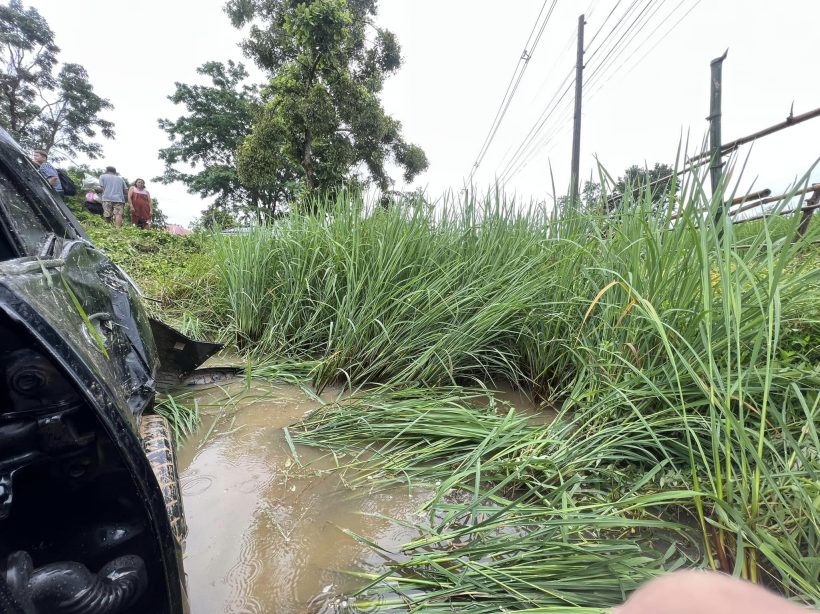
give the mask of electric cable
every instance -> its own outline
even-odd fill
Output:
[[[542,113],[530,129],[508,163],[501,172],[499,182],[503,184],[506,180],[505,176],[509,173],[510,169],[515,165],[521,156],[525,154],[544,126],[554,114],[557,108],[571,90],[574,84],[574,79],[571,80],[561,94],[560,88],[564,86],[572,75],[574,68],[566,77],[557,91]],[[555,99],[560,93],[560,97],[556,100]],[[555,100],[554,104],[551,102]]]
[[[501,125],[520,84],[530,60],[540,41],[554,11],[558,0],[553,0],[533,42],[533,36],[549,0],[545,0],[525,44],[524,52],[519,60],[501,103],[482,146],[470,171],[469,181],[471,181],[487,153]]]

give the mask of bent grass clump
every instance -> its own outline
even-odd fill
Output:
[[[404,547],[407,559],[368,579],[359,606],[427,612],[604,612],[648,577],[683,566],[711,567],[764,584],[802,603],[820,605],[820,370],[811,357],[820,335],[820,276],[817,250],[818,224],[796,241],[797,217],[759,223],[740,240],[727,215],[713,223],[722,192],[710,199],[695,180],[672,190],[659,209],[649,192],[630,197],[613,213],[522,208],[496,194],[480,202],[473,197],[432,208],[419,201],[386,210],[367,208],[360,198],[345,194],[323,205],[324,216],[294,215],[244,237],[216,237],[214,299],[228,308],[213,325],[256,361],[302,361],[319,388],[339,379],[360,392],[314,413],[291,432],[296,442],[350,454],[351,478],[374,486],[399,482],[436,489],[418,540]],[[562,409],[556,421],[540,427],[489,397],[484,387],[509,382]]]

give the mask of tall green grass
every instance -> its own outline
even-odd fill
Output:
[[[542,211],[519,212],[515,206],[496,199],[488,203],[447,203],[441,211],[430,211],[420,202],[401,209],[366,211],[361,200],[342,198],[328,207],[326,217],[292,216],[272,229],[259,229],[247,237],[219,237],[214,256],[229,305],[227,325],[239,345],[257,356],[289,356],[322,357],[323,367],[316,377],[319,386],[340,378],[356,383],[379,381],[453,383],[465,377],[498,378],[522,383],[541,378],[545,364],[533,334],[555,339],[554,330],[542,330],[545,316],[551,320],[567,307],[556,303],[552,288],[556,264],[550,256],[562,248]]]
[[[388,210],[371,209],[350,194],[322,204],[322,217],[294,216],[244,237],[217,237],[215,299],[228,307],[216,326],[254,358],[286,357],[316,365],[310,373],[320,387],[338,379],[354,386],[378,383],[382,387],[319,411],[302,424],[298,441],[357,454],[351,465],[372,484],[406,481],[435,488],[422,538],[406,546],[408,560],[371,579],[368,594],[381,593],[384,608],[402,605],[414,611],[496,611],[591,612],[611,607],[645,578],[682,565],[710,567],[763,583],[799,601],[820,605],[820,372],[813,353],[820,337],[817,224],[800,240],[792,241],[799,221],[795,216],[778,220],[776,234],[765,220],[739,234],[727,216],[713,223],[723,192],[708,198],[697,178],[668,194],[669,209],[657,211],[648,192],[626,199],[616,212],[554,211],[520,206],[495,193],[480,201],[472,195],[431,208],[421,201]],[[452,388],[502,381],[523,387],[563,407],[556,423],[536,428],[516,414],[465,402],[479,393]]]

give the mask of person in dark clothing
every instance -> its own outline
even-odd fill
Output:
[[[86,193],[84,204],[85,209],[91,213],[102,216],[103,215],[102,196],[103,189],[101,186],[97,186]]]

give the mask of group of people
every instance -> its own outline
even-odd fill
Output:
[[[88,211],[102,216],[106,222],[117,227],[122,227],[125,203],[129,203],[132,224],[146,230],[151,224],[152,212],[151,197],[145,186],[145,181],[139,177],[131,186],[117,173],[115,166],[108,166],[99,178],[87,178],[83,183],[83,189],[87,190],[84,205]],[[53,189],[62,196],[64,191],[58,172],[48,160],[48,153],[42,150],[36,150],[32,159],[41,174]]]
[[[144,230],[150,226],[152,215],[151,198],[143,179],[139,178],[129,187],[126,182],[117,172],[115,167],[108,166],[103,174],[96,180],[84,182],[83,188],[89,190],[86,194],[84,206],[92,213],[101,214],[107,223],[112,223],[117,227],[121,227],[125,203],[129,203],[132,224]]]

